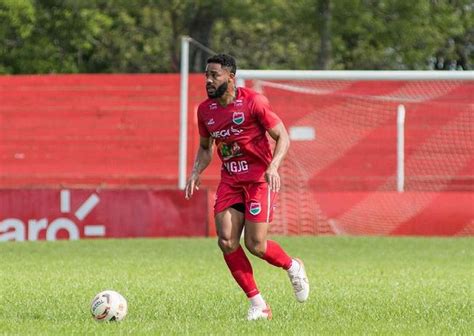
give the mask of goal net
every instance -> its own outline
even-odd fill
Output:
[[[472,73],[450,73],[444,79],[440,72],[397,72],[385,77],[376,72],[318,72],[312,72],[316,78],[323,73],[330,79],[310,78],[310,72],[272,71],[244,71],[238,83],[254,89],[267,96],[273,108],[284,121],[292,140],[290,149],[281,171],[283,185],[272,228],[272,233],[291,234],[390,234],[403,233],[407,225],[415,225],[423,219],[423,213],[438,210],[448,202],[445,198],[452,196],[468,207],[474,191],[474,83]],[[464,217],[460,218],[462,230],[472,230],[473,212],[467,209]],[[401,106],[405,112],[405,118],[398,113]]]

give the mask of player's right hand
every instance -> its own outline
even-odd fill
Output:
[[[199,174],[193,172],[191,176],[187,182],[185,189],[185,199],[189,200],[192,197],[194,190],[199,190],[200,182],[200,178]]]

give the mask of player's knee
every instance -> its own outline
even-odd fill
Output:
[[[254,255],[258,257],[262,257],[265,253],[265,241],[260,240],[256,239],[249,238],[245,240],[245,245],[248,250]]]
[[[218,238],[218,244],[222,252],[228,254],[226,253],[230,253],[236,250],[239,246],[239,242],[238,240],[222,238]]]

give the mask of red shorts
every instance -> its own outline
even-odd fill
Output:
[[[217,188],[216,197],[214,208],[214,215],[221,212],[235,204],[242,203],[245,205],[245,219],[254,222],[271,222],[273,218],[274,207],[277,197],[277,193],[270,190],[266,182],[262,182],[243,184],[229,184],[222,181]]]

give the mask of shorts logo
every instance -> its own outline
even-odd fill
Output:
[[[260,203],[252,202],[250,205],[249,211],[253,216],[258,215],[261,211],[261,207]]]
[[[238,125],[241,125],[245,120],[244,113],[242,112],[234,112],[233,115],[233,122]]]

